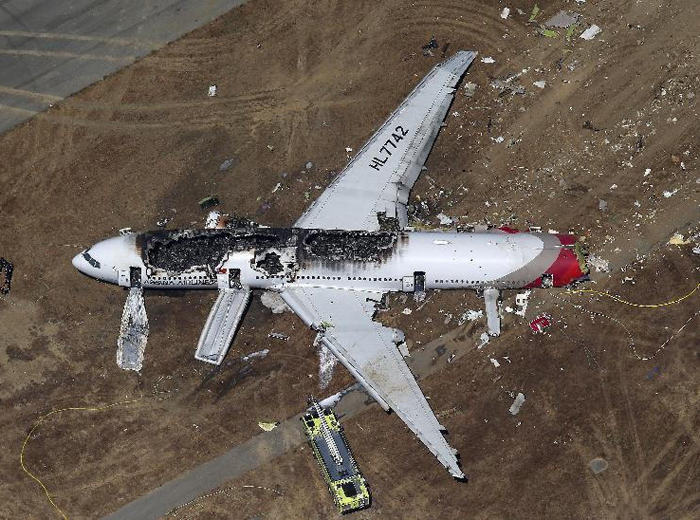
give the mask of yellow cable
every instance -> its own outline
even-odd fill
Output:
[[[618,296],[604,292],[591,289],[567,291],[570,293],[575,294],[588,293],[601,295],[612,299],[620,303],[639,308],[658,308],[676,304],[692,296],[700,287],[700,282],[691,292],[677,299],[662,303],[656,304],[642,304],[632,303],[622,299]]]
[[[110,404],[100,407],[70,407],[52,411],[40,417],[33,426],[24,440],[21,450],[20,457],[20,461],[23,471],[41,486],[52,506],[57,510],[63,519],[67,520],[67,516],[63,512],[52,499],[48,490],[41,480],[29,471],[26,467],[24,461],[24,454],[26,446],[31,436],[38,426],[47,418],[55,414],[66,411],[101,411],[119,405],[132,403],[138,401],[138,399],[134,399]]]

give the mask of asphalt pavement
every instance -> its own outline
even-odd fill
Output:
[[[0,135],[64,98],[117,71],[156,49],[209,22],[233,8],[243,4],[245,0],[70,0],[0,0]]]

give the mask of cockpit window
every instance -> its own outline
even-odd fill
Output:
[[[99,270],[101,266],[99,262],[89,255],[88,250],[87,250],[82,253],[83,258],[93,267]]]

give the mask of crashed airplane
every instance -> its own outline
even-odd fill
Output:
[[[575,235],[519,232],[503,228],[476,232],[415,231],[408,226],[407,204],[410,190],[420,173],[454,97],[457,85],[477,54],[462,50],[432,69],[330,185],[291,228],[268,228],[240,219],[228,223],[219,218],[207,229],[167,230],[123,235],[100,242],[73,258],[74,267],[88,276],[131,289],[125,312],[131,333],[120,339],[120,349],[135,345],[143,350],[148,327],[141,291],[145,289],[218,289],[218,296],[201,334],[195,358],[220,365],[237,330],[254,289],[278,292],[290,307],[386,411],[392,410],[402,419],[455,478],[464,479],[455,450],[450,447],[435,416],[398,349],[405,334],[374,321],[375,307],[387,292],[414,293],[419,298],[430,289],[474,289],[484,296],[489,334],[500,334],[498,300],[501,289],[563,287],[587,278],[586,262]]]

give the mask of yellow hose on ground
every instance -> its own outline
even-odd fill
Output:
[[[70,407],[52,411],[40,417],[35,423],[25,438],[21,448],[20,459],[21,466],[24,472],[41,486],[48,499],[52,505],[58,512],[62,518],[67,520],[67,517],[54,501],[51,496],[48,490],[41,480],[27,469],[24,462],[24,455],[27,444],[32,434],[45,419],[55,414],[67,411],[102,411],[119,405],[128,404],[138,401],[138,399],[134,399],[110,404],[100,407]]]
[[[578,294],[587,293],[601,295],[613,299],[613,300],[623,304],[639,308],[657,308],[664,307],[676,304],[692,296],[700,287],[700,283],[699,282],[691,292],[677,299],[662,303],[656,304],[638,304],[629,302],[615,295],[600,291],[587,289],[567,291],[572,294]]]

